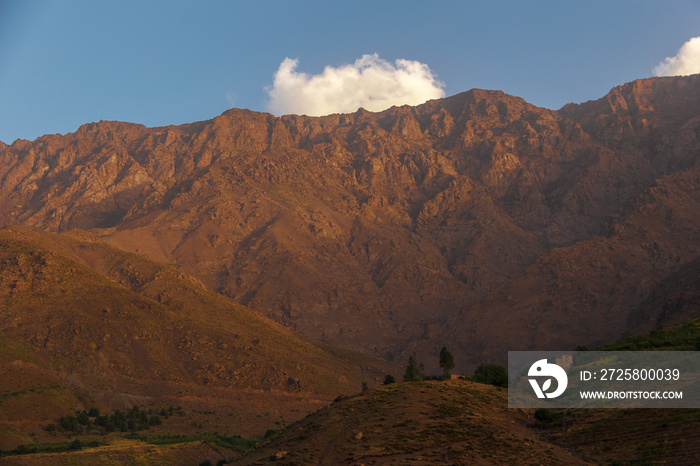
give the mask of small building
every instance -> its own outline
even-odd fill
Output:
[[[572,355],[568,355],[566,354],[561,356],[561,358],[555,358],[555,363],[563,369],[568,373],[572,366],[573,366],[573,362]]]

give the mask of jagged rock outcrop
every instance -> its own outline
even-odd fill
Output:
[[[698,257],[698,169],[700,158],[700,76],[637,80],[614,89],[600,100],[549,111],[498,91],[474,90],[418,106],[314,118],[295,115],[280,117],[235,108],[209,121],[174,127],[150,128],[126,123],[102,122],[85,125],[73,134],[49,136],[0,148],[0,222],[51,230],[88,229],[119,247],[179,266],[208,285],[312,337],[392,358],[414,351],[432,355],[448,340],[462,365],[478,364],[483,358],[500,359],[504,350],[594,343],[613,339],[625,332],[655,325],[664,305],[635,314],[664,279]]]

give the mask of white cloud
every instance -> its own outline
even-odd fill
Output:
[[[658,76],[668,76],[687,75],[700,73],[700,37],[694,37],[687,41],[679,50],[676,56],[667,58],[652,70]]]
[[[397,59],[393,65],[382,59],[376,54],[364,55],[353,64],[337,67],[327,66],[321,74],[313,75],[297,72],[298,59],[285,58],[274,76],[273,86],[267,89],[269,96],[268,109],[277,115],[293,113],[319,116],[334,113],[351,113],[362,107],[370,111],[382,111],[394,105],[416,105],[431,99],[444,97],[443,83],[439,81],[427,65],[416,61]]]

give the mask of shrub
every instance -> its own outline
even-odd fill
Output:
[[[73,431],[77,431],[79,426],[78,418],[74,416],[68,415],[60,418],[59,422],[62,427],[66,430]]]
[[[83,411],[77,415],[77,420],[81,425],[89,425],[90,423],[90,419],[88,414],[86,411]]]
[[[545,422],[551,422],[562,418],[563,416],[561,413],[552,411],[546,408],[540,408],[535,411],[534,416],[538,421]]]
[[[507,370],[503,365],[493,364],[481,364],[476,370],[474,374],[471,378],[472,381],[502,387],[508,387],[508,377]]]
[[[548,409],[544,408],[540,408],[535,411],[534,416],[538,421],[547,422],[552,421],[553,417],[551,413]]]

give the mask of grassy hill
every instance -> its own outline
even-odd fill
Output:
[[[550,410],[547,422],[535,414],[535,409],[508,409],[506,389],[464,381],[425,381],[384,386],[339,402],[287,427],[276,437],[264,443],[240,460],[240,464],[446,464],[697,464],[700,459],[700,409],[567,409]],[[700,318],[686,323],[626,338],[598,350],[695,350],[700,340]],[[282,459],[272,461],[276,455]]]
[[[346,399],[291,425],[276,437],[261,445],[236,463],[245,465],[262,464],[595,464],[697,464],[700,454],[700,410],[561,410],[555,421],[541,422],[534,417],[534,409],[507,409],[507,393],[505,389],[463,381],[430,381],[389,385]],[[276,454],[283,459],[272,461]]]
[[[507,393],[505,389],[467,382],[448,382],[427,381],[389,385],[343,400],[290,426],[275,438],[259,447],[241,460],[240,464],[267,464],[277,454],[285,457],[276,464],[494,464],[518,460],[519,464],[557,463],[562,464],[585,464],[579,458],[562,448],[540,440],[528,427],[529,415],[525,410],[507,410]]]

